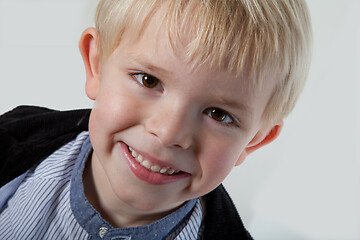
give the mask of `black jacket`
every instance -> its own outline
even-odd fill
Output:
[[[39,107],[25,106],[20,106],[11,111],[6,113],[0,117],[0,187],[23,173],[36,163],[43,160],[52,153],[63,145],[72,140],[82,131],[88,131],[88,122],[91,110],[87,109],[82,110],[62,111],[57,111]],[[204,240],[211,239],[223,240],[230,239],[243,240],[252,239],[248,232],[246,231],[233,203],[228,194],[222,185],[221,185],[205,196],[206,202]]]

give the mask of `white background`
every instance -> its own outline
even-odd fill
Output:
[[[286,119],[284,130],[277,141],[248,157],[244,164],[234,169],[225,184],[234,200],[247,227],[256,239],[297,240],[309,239],[360,240],[360,234],[360,47],[360,0],[308,0],[312,16],[314,35],[314,50],[312,66],[307,86],[294,112]],[[97,0],[0,0],[0,114],[20,104],[40,105],[63,110],[77,108],[92,107],[84,92],[85,73],[77,46],[78,40],[84,27],[93,26],[93,16]]]

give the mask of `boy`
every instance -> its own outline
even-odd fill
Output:
[[[277,138],[283,125],[282,119],[291,111],[304,84],[308,70],[309,45],[311,33],[308,13],[304,2],[292,0],[254,1],[218,1],[104,0],[99,3],[96,18],[96,28],[85,29],[79,44],[86,70],[86,94],[95,102],[92,110],[60,112],[34,107],[20,107],[2,116],[0,122],[2,170],[0,212],[0,239],[251,239],[221,183],[234,166],[240,165],[249,154]]]

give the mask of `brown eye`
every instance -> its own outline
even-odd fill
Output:
[[[234,121],[231,115],[227,112],[221,109],[217,108],[209,108],[205,110],[206,115],[213,119],[214,120],[222,124],[230,125],[234,124]]]
[[[224,121],[225,117],[226,119],[227,114],[223,111],[219,109],[212,109],[210,112],[210,116],[215,120],[220,122]]]
[[[157,88],[161,87],[160,81],[155,77],[145,73],[141,73],[135,73],[131,74],[132,78],[136,80],[139,84],[147,88],[153,89],[151,88]]]
[[[146,75],[142,74],[142,80],[141,80],[143,85],[148,88],[153,88],[157,86],[159,81],[158,80],[158,79],[152,76],[148,75]]]

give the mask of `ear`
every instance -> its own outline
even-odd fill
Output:
[[[79,46],[80,51],[85,66],[86,74],[86,84],[85,88],[87,96],[91,99],[95,100],[99,88],[100,82],[100,67],[99,50],[97,44],[98,36],[97,32],[95,28],[87,28],[83,33],[80,39]]]
[[[251,140],[247,146],[243,151],[240,156],[235,165],[236,166],[240,165],[246,159],[247,155],[262,147],[275,140],[279,135],[283,127],[283,119],[276,124],[269,130],[259,130],[252,140]]]

